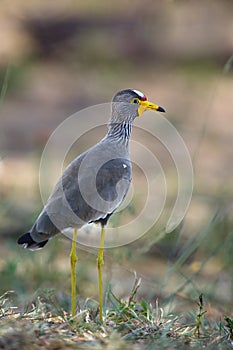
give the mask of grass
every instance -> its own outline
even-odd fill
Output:
[[[223,294],[218,295],[217,290],[222,287],[225,280],[231,280],[232,264],[232,221],[229,215],[223,215],[223,210],[217,210],[203,230],[195,233],[183,242],[186,225],[181,226],[171,235],[166,235],[155,246],[162,251],[163,257],[167,262],[166,271],[161,279],[156,271],[147,277],[149,284],[145,283],[147,273],[139,272],[140,279],[136,277],[131,291],[123,293],[115,290],[116,284],[123,284],[125,277],[124,265],[127,260],[127,266],[134,265],[140,254],[140,264],[144,264],[143,255],[141,251],[142,243],[138,242],[133,248],[126,247],[105,252],[105,281],[107,280],[104,305],[105,321],[102,326],[99,321],[97,296],[97,281],[93,280],[93,272],[89,271],[92,263],[95,269],[96,255],[79,251],[78,278],[78,309],[77,316],[72,318],[69,312],[70,308],[70,282],[68,256],[71,241],[60,237],[56,239],[45,249],[37,253],[25,251],[16,246],[15,242],[8,241],[3,247],[5,258],[0,263],[0,292],[2,296],[0,300],[0,349],[37,349],[41,347],[47,349],[122,349],[155,349],[189,348],[228,349],[233,345],[233,323],[230,300],[224,300]],[[217,259],[218,268],[222,266],[213,276],[206,274],[206,267],[213,259]],[[146,242],[153,242],[152,237],[144,238],[143,250],[148,253]],[[120,275],[109,278],[116,266],[120,269]],[[196,268],[189,269],[199,261]],[[93,294],[92,298],[84,299]],[[157,264],[153,261],[155,270]],[[222,281],[222,274],[226,277]],[[154,239],[157,239],[154,231]],[[132,282],[128,281],[127,286]]]
[[[187,348],[198,349],[202,348],[215,349],[229,349],[233,344],[233,321],[230,317],[217,321],[206,317],[206,311],[203,296],[199,295],[198,307],[196,311],[191,310],[187,315],[181,314],[166,314],[164,310],[156,300],[155,305],[150,304],[144,299],[138,300],[137,291],[140,285],[140,280],[136,278],[134,286],[127,300],[120,300],[114,295],[109,285],[106,295],[109,305],[106,311],[105,321],[103,325],[99,322],[97,307],[93,307],[94,301],[86,300],[82,308],[78,310],[77,316],[72,318],[60,305],[53,290],[45,290],[40,292],[33,302],[23,307],[17,304],[17,298],[13,292],[8,292],[0,297],[0,318],[1,322],[0,337],[0,349],[37,349],[41,347],[47,349],[136,349],[144,348],[149,349],[160,348],[164,349],[179,348]]]

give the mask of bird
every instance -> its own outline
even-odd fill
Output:
[[[70,256],[71,278],[71,315],[76,316],[76,268],[77,258],[76,245],[78,230],[84,225],[91,223],[101,224],[100,241],[97,260],[98,274],[99,304],[99,320],[103,323],[102,269],[104,262],[104,245],[105,227],[110,217],[123,201],[129,189],[132,178],[132,164],[131,166],[129,144],[133,123],[136,117],[141,117],[144,111],[149,110],[165,112],[164,108],[147,100],[146,96],[141,91],[133,89],[125,89],[116,93],[112,99],[110,117],[106,136],[95,145],[76,157],[67,167],[57,182],[49,198],[30,231],[19,237],[17,243],[27,250],[38,250],[43,248],[51,238],[69,228],[73,230],[73,236]]]

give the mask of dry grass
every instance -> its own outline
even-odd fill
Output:
[[[18,349],[94,349],[139,349],[143,348],[150,349],[157,347],[164,349],[179,348],[189,348],[198,349],[202,348],[215,349],[229,349],[233,344],[233,320],[228,317],[219,321],[208,319],[205,315],[206,311],[202,296],[199,297],[197,312],[190,311],[188,315],[180,314],[165,314],[164,309],[160,308],[158,302],[153,305],[149,304],[143,299],[137,301],[137,291],[141,280],[135,279],[134,287],[127,300],[119,300],[109,289],[107,295],[109,306],[106,310],[105,322],[101,325],[98,318],[98,311],[91,301],[87,300],[83,309],[78,311],[77,315],[73,318],[59,306],[59,302],[50,290],[45,291],[38,296],[35,301],[22,309],[18,307],[13,295],[9,292],[0,297],[0,317],[1,321],[0,340],[0,348],[9,350]]]

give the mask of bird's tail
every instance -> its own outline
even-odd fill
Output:
[[[38,242],[34,241],[32,237],[31,236],[30,232],[23,234],[18,240],[17,242],[18,244],[23,246],[23,248],[31,250],[38,250],[43,248],[48,241],[49,240],[41,241],[43,242]]]

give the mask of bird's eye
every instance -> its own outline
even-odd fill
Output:
[[[139,100],[137,98],[133,98],[131,101],[131,103],[135,104],[139,104]]]

